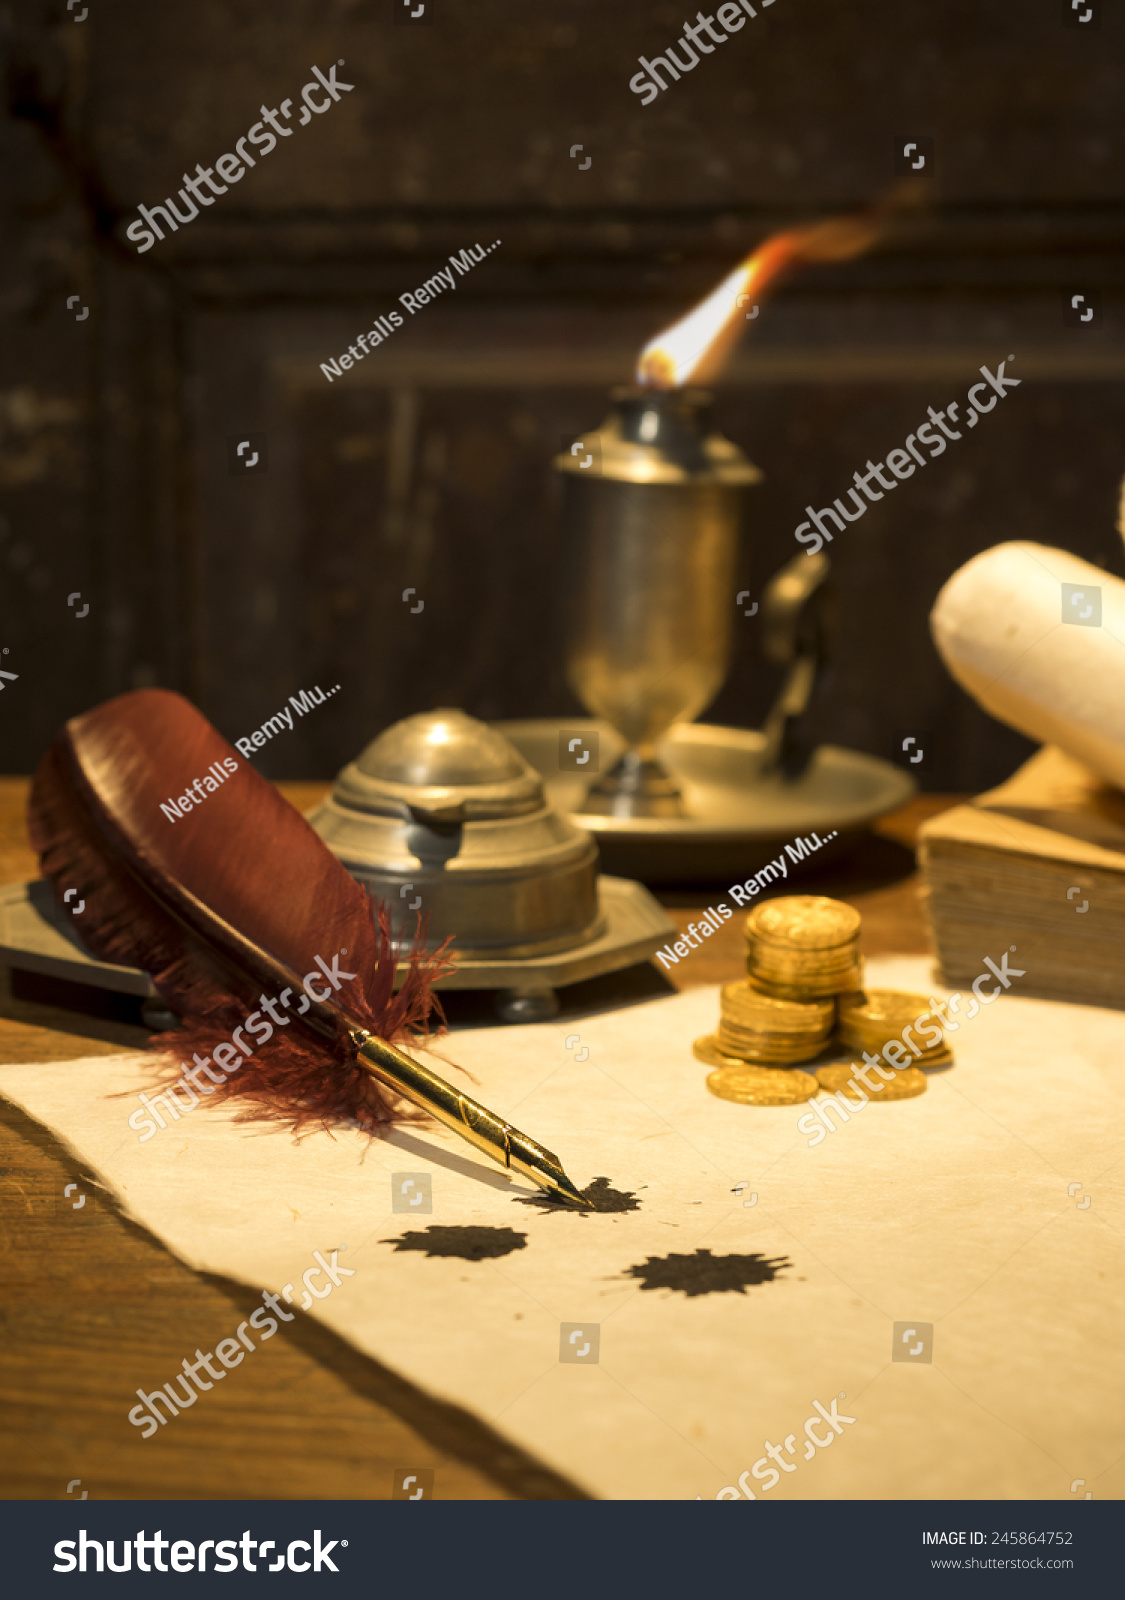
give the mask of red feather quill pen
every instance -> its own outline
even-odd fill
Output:
[[[285,1118],[296,1127],[350,1120],[369,1130],[408,1114],[402,1098],[428,1111],[501,1164],[523,1172],[554,1194],[584,1203],[554,1156],[396,1048],[393,1041],[426,1031],[436,1004],[430,986],[444,966],[443,950],[426,955],[419,936],[398,994],[387,920],[297,811],[237,753],[190,703],[169,691],[151,689],[125,694],[69,722],[35,773],[29,809],[31,839],[61,904],[64,886],[78,886],[86,904],[78,928],[90,951],[104,960],[142,968],[184,1024],[154,1043],[159,1050],[211,1051],[271,999],[293,994],[301,1005],[270,1013],[282,1017],[268,1046],[256,1048],[214,1092],[248,1098],[258,1115]],[[354,978],[323,989],[302,988],[302,974],[324,983],[318,959],[331,965],[337,955]]]

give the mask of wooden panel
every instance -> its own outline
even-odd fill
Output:
[[[0,768],[29,770],[65,716],[129,687],[161,682],[194,696],[232,738],[251,730],[310,679],[340,681],[341,697],[265,758],[266,771],[328,776],[388,719],[448,699],[484,714],[566,711],[553,610],[554,522],[547,461],[565,431],[598,419],[609,384],[628,379],[636,349],[773,227],[867,201],[890,182],[892,138],[910,129],[935,136],[939,180],[932,206],[867,259],[795,277],[764,314],[721,388],[723,422],[766,470],[741,587],[755,587],[792,549],[791,532],[809,498],[833,497],[865,461],[900,443],[918,417],[1012,350],[1027,385],[973,437],[836,544],[842,622],[838,659],[817,715],[819,733],[880,752],[904,724],[940,731],[944,757],[923,783],[980,789],[999,780],[1026,751],[964,700],[935,660],[924,617],[940,580],[974,550],[1014,535],[1065,544],[1120,572],[1125,567],[1112,525],[1122,426],[1121,16],[1108,7],[1097,34],[1064,28],[1058,4],[1013,9],[1000,1],[778,0],[649,108],[627,90],[639,56],[661,52],[684,22],[673,4],[441,0],[433,28],[394,27],[391,0],[279,0],[266,21],[246,0],[152,7],[126,0],[78,26],[47,0],[29,0],[13,21],[0,216],[7,239],[0,303],[11,321],[0,351],[0,658],[19,677],[0,692]],[[322,68],[343,58],[354,90],[288,138],[192,223],[139,258],[122,233],[140,202],[155,203]],[[318,366],[464,245],[498,238],[503,247],[331,390]],[[713,714],[741,724],[759,721],[774,684],[743,628],[730,683]],[[227,440],[249,430],[268,435],[270,471],[238,481],[227,474]],[[1086,330],[1063,323],[1063,293],[1082,288],[1103,294],[1103,320]],[[413,585],[427,609],[410,615],[400,596]],[[65,305],[71,292],[90,310],[82,324]]]

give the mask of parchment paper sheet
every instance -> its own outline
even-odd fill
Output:
[[[354,1270],[311,1314],[427,1390],[466,1406],[595,1494],[610,1498],[712,1498],[775,1445],[796,1439],[779,1485],[757,1498],[1120,1498],[1125,1487],[1121,1133],[1125,1111],[1125,1020],[1120,1013],[1005,996],[953,1035],[957,1063],[916,1100],[869,1105],[813,1149],[796,1124],[808,1107],[745,1108],[710,1097],[690,1043],[716,1026],[719,995],[710,987],[580,1021],[460,1032],[442,1048],[478,1077],[477,1097],[558,1153],[579,1186],[601,1176],[641,1197],[642,1210],[608,1215],[545,1214],[514,1199],[528,1192],[430,1124],[371,1143],[354,1133],[293,1138],[202,1105],[142,1145],[126,1121],[136,1102],[107,1096],[147,1085],[151,1066],[136,1055],[0,1068],[0,1091],[51,1129],[141,1223],[188,1264],[272,1291],[301,1279],[316,1249]],[[634,1263],[700,1249],[791,1260],[772,1282],[692,1298],[623,1276]],[[429,1227],[477,1223],[525,1233],[526,1248],[480,1263],[397,1251],[384,1241]],[[928,959],[870,961],[868,983],[933,993]],[[391,1173],[432,1173],[433,1215],[392,1214]],[[931,1364],[891,1363],[894,1322],[934,1324]],[[560,1364],[560,1323],[600,1326],[598,1364]],[[853,1422],[805,1461],[804,1421],[833,1401]],[[199,1342],[185,1327],[184,1355]]]

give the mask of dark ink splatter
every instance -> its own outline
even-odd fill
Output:
[[[527,1235],[508,1228],[480,1226],[442,1226],[430,1225],[424,1232],[410,1231],[397,1238],[379,1240],[394,1245],[396,1251],[420,1251],[431,1257],[453,1257],[471,1261],[499,1258],[526,1247]]]
[[[759,1254],[714,1257],[709,1249],[699,1247],[693,1255],[671,1254],[662,1258],[649,1256],[644,1264],[631,1266],[626,1275],[642,1280],[641,1290],[667,1289],[678,1290],[692,1297],[714,1292],[745,1292],[745,1285],[754,1285],[775,1280],[777,1272],[793,1265],[786,1256],[768,1260]]]
[[[640,1202],[635,1192],[613,1189],[607,1177],[598,1177],[581,1192],[588,1203],[590,1211],[606,1213],[619,1213],[640,1210]],[[589,1213],[558,1201],[545,1193],[532,1196],[518,1197],[517,1203],[533,1206],[545,1211],[562,1212],[584,1216]]]

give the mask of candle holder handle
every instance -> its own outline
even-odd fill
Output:
[[[830,560],[823,552],[798,554],[769,581],[762,598],[763,648],[768,658],[789,670],[763,726],[765,740],[760,769],[762,777],[778,771],[791,781],[799,777],[807,766],[813,749],[799,737],[798,722],[806,710],[826,654],[826,615],[830,599]]]

